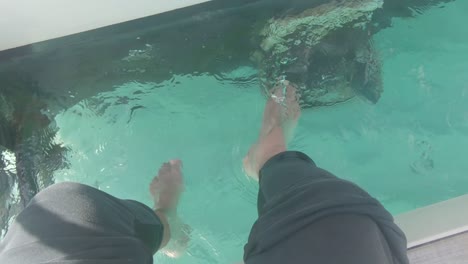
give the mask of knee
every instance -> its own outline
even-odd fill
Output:
[[[57,198],[62,197],[68,197],[80,194],[90,189],[93,189],[93,187],[85,185],[80,183],[72,182],[61,182],[52,185],[39,192],[39,193],[33,198],[38,199],[42,197],[53,197]]]

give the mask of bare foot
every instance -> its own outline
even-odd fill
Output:
[[[190,238],[191,228],[181,220],[177,214],[177,206],[183,189],[182,168],[182,162],[179,160],[172,160],[163,164],[160,169],[157,176],[153,179],[150,185],[150,191],[155,203],[155,208],[161,210],[163,214],[159,217],[164,217],[167,221],[168,227],[170,235],[163,239],[163,244],[168,243],[161,251],[169,257],[173,258],[177,258],[187,249]]]
[[[275,87],[272,94],[265,107],[263,121],[258,141],[253,144],[243,161],[244,169],[248,176],[258,180],[258,172],[270,158],[279,153],[286,151],[286,144],[291,139],[300,114],[300,107],[297,100],[296,88],[285,80],[286,90],[286,94],[283,94],[284,87]]]
[[[150,192],[153,197],[155,205],[155,208],[160,209],[166,212],[175,212],[177,207],[178,202],[181,194],[183,190],[182,171],[181,170],[182,166],[182,162],[179,160],[171,160],[171,161],[164,163],[161,167],[158,173],[158,176],[154,177],[150,185]]]

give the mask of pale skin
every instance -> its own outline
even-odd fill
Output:
[[[162,252],[171,257],[176,257],[180,255],[186,247],[188,242],[188,236],[191,228],[181,222],[177,215],[177,206],[183,189],[182,166],[182,161],[175,159],[163,164],[159,170],[158,175],[154,177],[150,185],[150,192],[153,198],[154,202],[155,213],[160,219],[164,227],[164,231],[162,243],[159,249],[164,249]],[[172,238],[172,245],[168,246],[171,236]]]
[[[247,175],[258,180],[258,175],[260,170],[267,161],[272,157],[287,150],[287,142],[291,139],[300,116],[300,107],[297,100],[296,88],[286,80],[284,84],[286,87],[286,94],[283,96],[283,87],[279,86],[275,87],[272,94],[266,104],[264,111],[262,125],[257,142],[253,144],[243,161],[244,169]],[[282,99],[282,102],[277,102]]]
[[[273,92],[270,97],[265,106],[262,125],[257,142],[253,144],[243,161],[244,170],[248,176],[258,180],[258,175],[260,170],[269,159],[279,153],[286,151],[287,147],[287,141],[291,138],[300,114],[300,108],[297,101],[296,88],[286,80],[282,84],[272,89]],[[154,200],[155,208],[155,212],[160,218],[164,226],[163,242],[160,248],[167,255],[171,257],[176,257],[180,255],[187,246],[190,229],[187,225],[183,224],[177,216],[177,206],[183,189],[182,166],[182,161],[175,159],[163,164],[159,171],[157,176],[153,179],[150,185],[150,192]],[[286,94],[282,93],[286,90]]]

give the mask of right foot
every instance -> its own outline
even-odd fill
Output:
[[[294,86],[285,81],[286,88],[286,95],[283,95],[283,87],[277,87],[273,89],[273,93],[266,104],[264,113],[263,122],[258,141],[252,146],[243,161],[244,169],[248,176],[257,179],[259,171],[270,158],[279,153],[286,151],[286,145],[288,140],[292,138],[293,133],[300,115],[300,107],[297,101],[297,97],[296,90]],[[284,99],[282,102],[278,102]]]

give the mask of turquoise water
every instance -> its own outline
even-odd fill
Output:
[[[176,76],[171,80],[161,83],[143,83],[136,81],[116,86],[114,90],[83,101],[59,115],[56,119],[59,129],[58,140],[70,148],[70,169],[56,172],[56,181],[72,180],[90,184],[119,197],[139,200],[151,205],[148,184],[162,163],[172,158],[183,159],[186,189],[180,205],[180,215],[193,229],[190,247],[187,253],[179,259],[170,259],[161,254],[156,256],[156,263],[233,263],[242,259],[243,246],[256,216],[256,198],[257,184],[246,177],[242,171],[241,160],[257,136],[265,99],[255,78],[255,68],[242,67],[223,76],[195,75]],[[381,201],[391,212],[395,214],[468,193],[468,165],[466,161],[468,142],[468,29],[465,25],[468,2],[458,1],[442,9],[433,9],[414,19],[395,19],[393,27],[382,31],[375,36],[374,41],[383,58],[385,91],[380,101],[375,106],[357,98],[340,105],[316,109],[305,109],[290,148],[308,153],[318,165],[342,177],[358,183]],[[235,77],[245,77],[243,82],[228,81]]]

